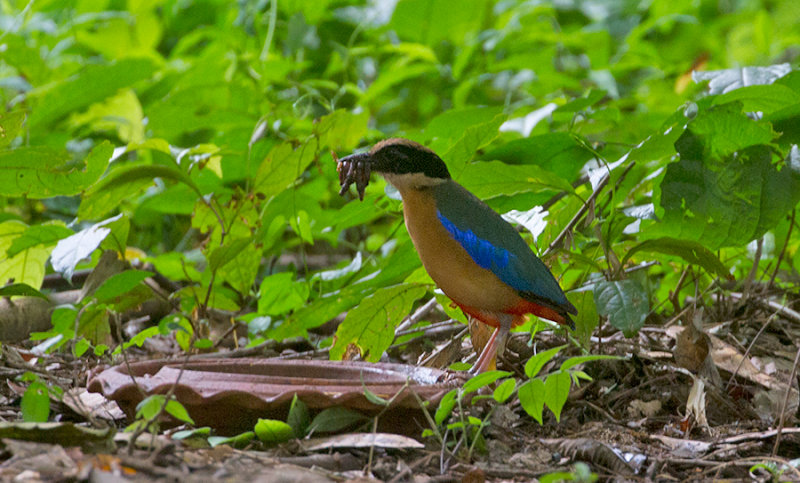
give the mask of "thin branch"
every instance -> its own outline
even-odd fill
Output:
[[[800,349],[799,347],[795,357],[791,374],[787,382],[786,394],[782,405],[776,437],[772,452],[774,458],[777,454],[785,421],[786,411],[790,395],[792,392],[792,382],[795,381],[798,365],[800,361]]]
[[[785,241],[783,247],[779,256],[774,270],[768,284],[768,288],[771,288],[773,285],[781,264],[783,258],[786,252],[792,232],[795,222],[796,210],[792,210],[791,218]]]

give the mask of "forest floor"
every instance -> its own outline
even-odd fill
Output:
[[[528,416],[517,401],[499,406],[489,398],[464,403],[463,412],[486,422],[473,448],[450,432],[444,432],[445,448],[434,437],[420,437],[425,422],[406,418],[401,408],[389,425],[367,425],[349,432],[267,446],[255,439],[241,445],[223,444],[211,448],[205,438],[172,439],[176,429],[163,425],[157,435],[143,434],[132,445],[132,433],[122,431],[131,422],[113,402],[86,390],[88,375],[102,368],[101,362],[87,357],[73,358],[63,354],[33,355],[32,344],[4,344],[0,369],[5,381],[0,390],[0,478],[4,481],[198,481],[267,482],[290,481],[470,481],[590,481],[592,472],[602,481],[799,481],[800,429],[797,424],[798,393],[796,368],[800,335],[800,320],[791,305],[781,305],[761,296],[748,298],[726,297],[699,315],[687,308],[669,320],[649,320],[637,337],[628,339],[605,325],[594,333],[592,353],[615,355],[620,359],[587,363],[583,370],[593,379],[573,386],[559,421],[547,410],[542,426]],[[388,351],[388,361],[408,364],[447,345],[464,326],[452,321]],[[27,384],[20,379],[26,372],[35,374],[50,387],[60,387],[65,394],[57,397],[51,389],[49,423],[22,423],[21,402]],[[519,373],[533,350],[526,334],[514,334],[499,368]],[[127,353],[130,360],[178,357],[174,342],[155,338]],[[269,354],[325,358],[324,351],[304,351],[301,343],[271,344]],[[537,351],[567,343],[564,331],[538,333],[534,339]],[[572,344],[542,370],[543,374],[580,351]],[[471,351],[467,337],[448,358],[455,359]],[[216,358],[243,356],[241,350],[219,351]],[[221,421],[236,416],[234,408],[214,416]]]

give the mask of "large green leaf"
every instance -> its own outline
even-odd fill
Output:
[[[508,165],[497,161],[471,163],[467,165],[459,182],[479,198],[486,199],[501,195],[511,195],[519,193],[549,191],[555,193],[563,191],[570,193],[575,192],[571,185],[561,177],[535,165]]]
[[[744,110],[750,112],[760,111],[767,115],[793,104],[800,103],[800,94],[786,86],[778,84],[772,84],[770,85],[753,85],[737,89],[715,97],[713,102],[716,105],[737,101],[741,102]]]
[[[6,252],[7,257],[12,257],[29,248],[41,245],[47,247],[53,245],[62,239],[72,235],[74,232],[64,226],[63,222],[53,222],[48,224],[35,225],[28,227],[23,234],[13,240]]]
[[[78,213],[79,217],[85,219],[95,219],[116,208],[120,202],[154,183],[155,178],[168,179],[180,182],[193,189],[196,194],[199,190],[191,178],[178,167],[174,165],[155,165],[144,163],[132,163],[117,166],[87,192],[82,201]]]
[[[442,157],[447,164],[450,171],[454,179],[458,181],[463,181],[462,176],[466,174],[465,169],[478,150],[489,144],[494,139],[498,136],[500,127],[507,118],[506,114],[498,114],[489,121],[467,127],[461,137],[456,142],[452,144]]]
[[[500,145],[480,157],[486,160],[497,160],[509,164],[535,164],[567,180],[572,180],[587,161],[595,155],[576,141],[569,133],[556,132],[514,140]]]
[[[23,147],[16,149],[0,151],[0,194],[11,197],[24,196],[31,198],[44,198],[62,195],[72,195],[80,192],[96,181],[106,168],[113,152],[113,146],[106,141],[92,149],[82,162],[73,162],[72,157],[65,152],[42,146]]]
[[[295,275],[290,272],[283,272],[274,274],[264,278],[259,289],[258,310],[258,314],[269,315],[278,315],[302,307],[307,301],[310,291],[310,287],[307,281],[295,281]]]
[[[46,262],[51,250],[49,246],[38,245],[30,245],[26,248],[15,252],[14,256],[7,256],[8,251],[14,245],[15,241],[27,233],[28,227],[24,223],[17,221],[8,221],[0,223],[0,283],[4,284],[9,282],[24,283],[36,289],[40,288],[44,278]]]
[[[773,163],[772,150],[766,146],[754,146],[722,159],[693,157],[691,152],[682,152],[680,161],[670,164],[661,183],[661,205],[664,210],[663,223],[647,234],[651,236],[670,236],[683,239],[700,241],[707,249],[715,250],[721,247],[741,245],[761,236],[770,229],[800,201],[800,165],[795,148],[785,161],[779,164]]]
[[[117,93],[119,89],[130,86],[152,75],[156,68],[153,60],[145,58],[129,58],[104,64],[91,65],[75,75],[50,87],[32,95],[38,102],[29,119],[30,126],[34,129],[42,128],[73,112]]]
[[[5,148],[15,140],[22,130],[23,123],[25,119],[25,113],[22,111],[14,111],[0,114],[0,148]]]
[[[449,0],[401,0],[395,7],[390,26],[402,40],[424,43],[433,46],[443,40],[450,40],[459,44],[463,42],[468,34],[481,28],[484,16],[490,12],[490,3],[485,0],[460,0],[457,5]]]
[[[273,148],[261,164],[256,175],[255,184],[253,188],[254,192],[262,194],[268,200],[287,188],[295,179],[303,173],[308,166],[315,158],[316,153],[311,143],[306,143],[294,149],[290,143],[284,143]]]
[[[365,299],[356,307],[349,311],[345,319],[338,327],[335,338],[335,342],[330,352],[331,358],[335,360],[341,359],[349,344],[355,344],[360,348],[363,359],[374,362],[378,361],[384,352],[391,344],[394,338],[394,329],[404,317],[408,316],[414,302],[423,296],[426,291],[426,286],[411,284],[404,284],[380,289]]]
[[[690,124],[687,131],[675,143],[676,150],[681,154],[682,158],[689,157],[695,159],[708,158],[717,159],[722,158],[742,149],[752,146],[769,144],[777,135],[768,122],[752,120],[742,112],[742,103],[737,101],[701,110],[696,117]]]
[[[657,239],[647,240],[636,245],[627,251],[621,263],[623,265],[636,253],[641,251],[646,252],[653,252],[679,256],[688,262],[700,266],[710,273],[722,278],[730,278],[730,273],[715,254],[698,242],[687,240],[681,240],[668,237],[662,237]]]
[[[367,131],[367,123],[369,119],[369,113],[366,111],[356,114],[340,109],[320,118],[315,130],[320,138],[320,145],[335,150],[351,150],[357,146]]]
[[[633,337],[643,325],[649,311],[649,304],[647,293],[637,280],[628,279],[619,281],[607,281],[599,282],[595,285],[594,292],[595,303],[599,314],[608,316],[610,324],[622,331],[626,337]]]

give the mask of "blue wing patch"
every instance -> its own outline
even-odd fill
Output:
[[[480,238],[470,230],[461,230],[437,210],[437,217],[445,228],[479,266],[492,272],[505,283],[517,290],[531,290],[531,284],[519,276],[510,260],[516,257],[504,248],[495,246],[490,242]]]
[[[572,313],[577,313],[576,309],[567,299],[558,283],[545,265],[531,250],[515,229],[487,205],[454,181],[448,181],[435,186],[433,192],[437,210],[437,217],[450,235],[465,249],[468,254],[479,266],[492,272],[503,282],[519,292],[522,297],[537,304],[551,306],[557,310]]]

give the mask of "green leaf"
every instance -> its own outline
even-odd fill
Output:
[[[305,305],[310,293],[310,288],[308,283],[304,281],[294,281],[295,275],[290,272],[283,272],[268,276],[263,279],[259,290],[258,309],[258,313],[264,315],[279,315],[301,307]]]
[[[199,193],[199,189],[191,178],[178,167],[173,165],[156,165],[141,163],[119,165],[97,183],[85,194],[78,212],[78,216],[83,219],[95,219],[118,207],[121,201],[132,196],[153,183],[155,178],[167,179],[183,183]]]
[[[95,299],[100,303],[105,303],[132,290],[148,277],[154,276],[153,272],[136,270],[127,270],[116,274],[107,279],[94,293]]]
[[[510,141],[488,151],[482,158],[486,160],[497,160],[507,164],[520,165],[535,164],[566,180],[574,179],[584,164],[594,156],[592,152],[576,142],[571,134],[560,132],[555,132]]]
[[[103,226],[110,229],[110,233],[100,244],[101,249],[113,251],[117,253],[122,254],[126,252],[128,239],[130,230],[130,219],[124,212],[104,222]]]
[[[60,224],[50,224],[34,225],[27,228],[19,237],[15,238],[5,253],[9,257],[13,257],[24,250],[41,245],[45,247],[50,247],[62,239],[75,234],[72,230],[59,223]]]
[[[65,116],[93,103],[104,99],[117,93],[119,89],[132,85],[141,80],[149,77],[155,72],[156,66],[152,60],[145,58],[131,58],[110,62],[90,65],[76,75],[41,92],[34,92],[32,97],[38,101],[29,118],[29,123],[33,129],[41,129]]]
[[[560,417],[561,411],[567,400],[569,394],[569,390],[571,386],[571,378],[569,374],[565,372],[559,372],[548,376],[544,383],[544,401],[548,408],[552,411],[556,418],[560,423]]]
[[[507,165],[498,161],[472,163],[466,166],[459,181],[466,188],[478,197],[484,199],[495,197],[501,195],[511,195],[530,192],[539,192],[549,190],[554,193],[561,192],[574,193],[574,188],[562,178],[536,165]]]
[[[399,37],[405,40],[422,43],[433,46],[444,40],[450,40],[460,45],[468,33],[477,31],[482,27],[484,16],[489,13],[486,0],[461,0],[456,9],[450,0],[401,0],[395,7],[389,27],[395,31]]]
[[[50,402],[48,388],[44,383],[37,381],[33,381],[25,391],[21,400],[20,406],[24,422],[47,422],[50,411]]]
[[[494,400],[501,404],[505,403],[514,393],[516,389],[516,379],[510,378],[504,381],[494,390],[493,395]]]
[[[102,308],[92,305],[80,313],[80,318],[77,331],[76,336],[81,337],[85,337],[95,345],[109,342],[110,332],[109,318],[108,311]]]
[[[0,151],[0,195],[11,197],[46,198],[56,196],[77,194],[96,181],[106,168],[113,152],[113,147],[107,140],[92,149],[82,162],[75,162],[67,153],[43,146],[27,146],[12,150]]]
[[[262,194],[267,201],[288,187],[297,177],[301,175],[314,159],[316,154],[310,143],[304,144],[295,149],[287,142],[274,147],[260,165],[256,175],[253,191]]]
[[[145,341],[151,337],[156,336],[160,334],[159,328],[156,326],[152,326],[154,327],[149,327],[139,332],[135,335],[128,341],[121,345],[116,348],[113,352],[114,355],[118,355],[122,350],[133,346],[142,347]]]
[[[195,340],[193,345],[195,349],[205,350],[210,349],[214,347],[214,342],[211,340],[207,338],[200,338],[196,340]]]
[[[319,123],[315,127],[315,131],[319,137],[321,146],[325,146],[335,151],[349,151],[357,147],[361,140],[365,135],[367,131],[367,123],[369,119],[369,111],[365,110],[357,114],[352,113],[342,109],[339,109],[319,119]]]
[[[206,426],[200,428],[184,430],[175,432],[170,435],[170,439],[181,441],[189,438],[200,437],[206,439],[211,433],[211,428]]]
[[[459,389],[453,389],[443,396],[435,413],[434,420],[437,425],[441,425],[449,416],[452,412],[457,402],[457,398],[459,397]]]
[[[183,405],[176,400],[172,399],[167,402],[165,409],[166,413],[167,413],[178,420],[182,422],[190,424],[194,424],[194,422]]]
[[[765,114],[769,114],[784,108],[792,104],[800,102],[800,94],[785,85],[773,84],[771,85],[754,85],[740,88],[715,97],[713,100],[714,105],[718,105],[736,101],[742,102],[743,111],[754,112],[759,111]]]
[[[292,400],[287,418],[287,423],[293,429],[293,433],[296,438],[301,438],[306,435],[311,421],[309,411],[307,405],[295,394]]]
[[[696,159],[717,158],[723,158],[735,152],[748,147],[768,144],[778,136],[767,121],[755,121],[742,112],[742,105],[739,101],[715,106],[700,111],[697,116],[689,125],[687,131],[682,134],[675,143],[676,150],[680,153],[682,158]]]
[[[270,419],[262,419],[260,417],[254,428],[254,431],[259,440],[265,443],[272,444],[282,443],[288,441],[294,437],[294,432],[292,427],[288,424],[282,421]]]
[[[637,280],[628,279],[620,281],[603,281],[595,284],[594,293],[595,302],[599,314],[608,316],[611,325],[622,331],[626,337],[633,337],[641,328],[649,312],[649,304],[647,294],[645,290]]]
[[[136,417],[140,419],[153,420],[160,412],[166,397],[163,395],[151,395],[139,402],[136,407]]]
[[[578,365],[589,362],[601,360],[622,360],[623,358],[618,356],[604,355],[588,355],[584,356],[580,356],[570,357],[561,364],[560,371],[567,371],[572,368]]]
[[[403,284],[380,289],[373,294],[361,301],[360,305],[349,311],[345,319],[339,326],[336,333],[335,342],[330,352],[331,360],[340,360],[349,344],[356,344],[361,350],[363,359],[372,362],[378,361],[383,353],[391,344],[394,338],[394,329],[401,320],[409,314],[414,302],[423,296],[426,291],[424,286],[413,284]]]
[[[311,230],[311,220],[308,214],[305,210],[299,210],[296,214],[296,216],[290,216],[289,221],[290,225],[293,229],[301,238],[305,242],[309,244],[314,244],[314,239]]]
[[[531,357],[525,364],[525,373],[527,377],[531,379],[535,378],[546,364],[566,346],[561,345],[544,351],[541,351]]]
[[[326,408],[318,414],[312,421],[309,428],[309,434],[316,433],[328,433],[337,432],[367,420],[365,416],[358,412],[353,410],[341,407]]]
[[[44,279],[46,261],[50,254],[50,248],[40,245],[32,246],[15,254],[12,258],[5,255],[12,246],[17,238],[24,236],[28,228],[25,224],[17,221],[5,221],[0,224],[0,283],[14,282],[27,284],[34,288],[40,288]]]
[[[11,144],[21,132],[22,126],[26,116],[24,111],[14,111],[0,114],[0,148],[4,148]]]
[[[689,263],[703,267],[708,272],[721,278],[732,279],[728,269],[722,263],[716,255],[698,242],[687,240],[683,240],[667,237],[662,237],[656,239],[644,241],[634,246],[627,251],[620,265],[625,265],[628,260],[636,253],[641,251],[646,252],[654,252],[677,256],[682,258]]]
[[[463,137],[466,130],[474,126],[490,124],[496,124],[493,120],[502,113],[502,109],[495,107],[468,107],[470,108],[454,109],[447,110],[439,114],[429,122],[424,131],[426,139],[440,141],[435,141],[435,145],[439,146],[442,140],[457,140]]]
[[[543,413],[545,398],[545,388],[544,381],[538,379],[532,379],[521,385],[518,389],[517,393],[522,407],[528,415],[535,419],[540,425],[543,424]]]
[[[50,300],[47,296],[25,283],[13,283],[0,288],[0,297],[22,296],[33,297],[38,297],[45,300]]]
[[[651,232],[651,236],[668,236],[698,241],[708,249],[715,250],[722,247],[743,245],[761,236],[776,225],[800,200],[800,161],[793,153],[781,164],[772,163],[772,150],[766,146],[753,146],[723,159],[696,157],[681,151],[681,160],[669,165],[660,186],[661,194],[660,206],[664,208],[663,223]]]
[[[454,179],[464,184],[465,169],[478,150],[489,144],[494,139],[498,136],[500,127],[507,118],[506,114],[498,114],[488,122],[471,126],[465,129],[463,135],[447,150],[442,158],[446,163],[452,174]]]
[[[228,238],[222,246],[217,246],[213,248],[208,256],[208,270],[213,272],[218,270],[222,267],[234,261],[236,258],[245,248],[253,243],[253,238]]]
[[[592,290],[582,290],[580,291],[570,291],[567,295],[568,298],[578,310],[578,316],[572,316],[577,328],[574,334],[581,342],[582,347],[589,347],[590,338],[593,334],[595,328],[598,326],[599,320]]]
[[[259,265],[261,261],[261,250],[259,245],[252,242],[246,246],[234,257],[233,262],[223,265],[217,273],[220,280],[226,282],[235,290],[241,294],[249,294],[258,273]]]
[[[510,376],[510,372],[495,370],[489,371],[478,374],[472,377],[463,385],[462,390],[465,395],[481,389],[493,383],[499,379]]]
[[[91,344],[88,340],[84,338],[78,339],[73,348],[73,355],[77,358],[79,358],[90,349]]]
[[[227,445],[238,448],[242,448],[248,445],[256,436],[254,432],[249,431],[231,437],[215,436],[210,436],[208,439],[208,443],[212,448],[221,445]]]

